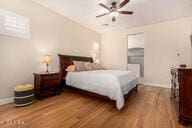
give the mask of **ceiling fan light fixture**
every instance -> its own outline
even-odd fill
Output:
[[[109,14],[109,15],[111,18],[116,17],[114,18],[118,17],[119,13],[118,11],[114,11]]]
[[[111,6],[106,5],[102,3],[99,4],[99,6],[100,6],[107,10],[109,12],[96,16],[96,18],[97,18],[107,15],[108,15],[112,18],[112,22],[116,21],[116,17],[117,18],[119,14],[130,15],[134,14],[133,13],[132,11],[123,11],[119,9],[123,8],[130,0],[124,0],[120,2],[120,0],[109,0],[109,1],[111,5]]]

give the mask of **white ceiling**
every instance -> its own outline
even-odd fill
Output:
[[[110,1],[115,1],[113,0],[100,0],[34,0],[42,5],[47,7],[65,16],[74,21],[83,25],[100,33],[106,32],[109,31],[119,30],[132,27],[155,23],[163,21],[170,20],[178,18],[192,16],[192,0],[130,0],[130,2],[124,7],[120,10],[125,10],[134,11],[134,14],[130,16],[124,15],[120,15],[117,19],[117,21],[112,23],[111,19],[108,15],[100,18],[96,18],[96,16],[105,12],[107,12],[108,11],[98,5],[101,2],[105,3],[109,5]],[[109,26],[103,26],[103,24],[109,24]],[[114,0],[119,2],[123,0],[121,0]]]

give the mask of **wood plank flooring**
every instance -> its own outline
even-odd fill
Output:
[[[170,90],[168,89],[151,87],[149,86],[139,86],[138,91],[129,97],[125,102],[124,108],[120,111],[116,109],[114,102],[110,102],[89,96],[69,90],[65,90],[62,94],[44,99],[41,101],[36,101],[31,105],[24,107],[14,107],[13,103],[9,104],[0,106],[0,122],[12,120],[21,120],[25,122],[23,125],[14,126],[12,125],[6,125],[0,124],[0,128],[17,128],[80,128],[192,128],[192,125],[184,126],[178,124],[177,119],[175,108],[170,99]]]

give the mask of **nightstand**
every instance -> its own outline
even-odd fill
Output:
[[[45,97],[52,96],[50,95],[58,94],[62,91],[61,86],[61,77],[60,73],[34,73],[34,81],[35,89],[34,87],[35,91],[35,96],[40,100]]]

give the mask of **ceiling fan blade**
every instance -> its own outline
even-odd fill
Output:
[[[101,3],[99,5],[104,8],[110,11],[110,8],[107,6]]]
[[[124,0],[123,2],[119,4],[119,8],[121,8],[125,6],[129,1],[130,0]]]
[[[119,11],[120,14],[129,14],[130,15],[134,13],[131,11]]]
[[[95,17],[98,18],[109,14],[110,13],[106,13],[102,14]]]

